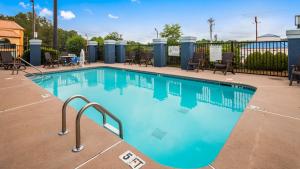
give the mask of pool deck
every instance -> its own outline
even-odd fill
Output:
[[[147,163],[141,169],[153,169],[168,168],[153,161],[113,134],[92,122],[87,118],[83,116],[81,125],[82,139],[85,149],[79,153],[72,153],[71,150],[75,143],[75,120],[76,114],[75,110],[69,107],[67,114],[67,125],[70,130],[69,134],[62,137],[57,135],[61,125],[61,110],[63,102],[25,77],[23,71],[16,75],[11,75],[11,71],[0,70],[0,144],[0,168],[9,169],[28,168],[32,169],[51,168],[115,169],[131,169],[117,157],[128,150],[132,151]],[[286,78],[244,74],[229,75],[225,76],[219,72],[214,74],[210,71],[199,72],[187,71],[169,67],[160,68],[133,66],[118,64],[107,65],[102,63],[94,63],[86,67],[106,66],[184,76],[188,77],[246,84],[257,88],[256,92],[217,158],[210,166],[205,167],[205,169],[293,169],[300,168],[300,83],[290,87]],[[41,69],[46,72],[72,69],[77,67],[61,67],[54,69]],[[35,69],[28,68],[28,72],[35,72]]]

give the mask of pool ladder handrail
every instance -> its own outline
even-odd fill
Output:
[[[81,145],[81,139],[80,124],[80,120],[82,115],[85,111],[86,110],[91,107],[95,108],[96,110],[102,114],[103,120],[103,124],[104,128],[105,128],[112,131],[113,133],[117,135],[122,139],[123,139],[123,127],[121,122],[118,118],[103,107],[99,104],[94,102],[90,102],[86,97],[80,95],[76,95],[67,99],[64,103],[62,110],[62,132],[61,130],[58,134],[61,136],[65,135],[69,132],[68,131],[66,127],[66,109],[68,104],[73,100],[78,98],[86,102],[87,104],[79,110],[79,111],[76,117],[76,144],[74,148],[71,150],[74,152],[80,152],[84,147],[85,146]],[[117,122],[119,127],[119,132],[115,132],[111,129],[108,127],[108,123],[106,123],[106,115],[107,115]]]

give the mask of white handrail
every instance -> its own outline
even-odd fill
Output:
[[[38,71],[43,75],[45,73],[43,72],[35,66],[31,64],[25,60],[20,57],[17,58],[19,59],[23,62],[27,64],[31,67]],[[31,72],[31,74],[32,74],[32,73]]]

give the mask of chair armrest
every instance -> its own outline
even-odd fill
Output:
[[[291,65],[292,69],[292,71],[299,71],[300,70],[300,66],[298,65]]]

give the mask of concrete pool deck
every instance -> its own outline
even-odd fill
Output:
[[[61,110],[63,102],[25,77],[25,73],[21,72],[17,75],[11,75],[11,71],[0,70],[0,130],[0,168],[80,168],[123,169],[130,168],[117,157],[129,149],[147,162],[141,169],[152,169],[167,168],[156,163],[116,136],[84,117],[82,119],[82,142],[86,147],[81,153],[72,153],[71,149],[75,144],[75,121],[76,111],[68,107],[67,118],[67,125],[70,130],[69,134],[63,137],[56,135],[61,126]],[[192,71],[188,72],[177,68],[166,67],[162,68],[132,66],[120,64],[107,65],[100,63],[87,65],[87,67],[107,66],[175,75],[228,82],[247,84],[257,88],[256,92],[217,158],[211,165],[204,168],[227,169],[289,169],[300,168],[300,84],[289,87],[287,78],[242,74],[224,76],[219,72],[214,74],[210,71],[206,71],[197,73]],[[61,67],[54,69],[41,69],[45,72],[73,69],[77,67]],[[29,67],[27,71],[37,73]]]

